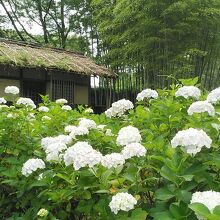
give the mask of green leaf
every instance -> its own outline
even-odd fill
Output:
[[[180,176],[185,180],[188,181],[192,181],[192,180],[194,176],[195,175],[182,175],[184,176]]]
[[[94,212],[99,213],[103,216],[103,217],[108,215],[109,202],[107,198],[105,196],[105,198],[98,200],[98,201],[94,206],[93,208]]]
[[[87,190],[85,190],[82,194],[82,198],[87,200],[91,198],[91,193]]]
[[[34,181],[33,183],[28,186],[28,190],[32,189],[34,187],[38,187],[47,186],[47,183],[46,183],[42,181]]]
[[[160,172],[161,176],[170,181],[174,183],[176,183],[176,177],[172,170],[171,170],[166,166],[164,166],[162,167]]]
[[[220,215],[210,214],[206,216],[206,219],[209,220],[219,220],[219,216]]]
[[[95,191],[94,193],[101,194],[106,194],[107,193],[108,195],[109,191],[110,190],[97,190],[99,191]]]
[[[174,203],[170,205],[169,209],[172,215],[173,216],[178,219],[181,218],[181,213],[180,209],[177,204],[174,204]]]
[[[159,129],[161,132],[165,131],[169,128],[168,127],[165,123],[161,123],[163,124],[160,124]]]
[[[189,203],[190,200],[192,196],[192,193],[186,190],[184,190],[178,189],[175,193],[176,197],[180,200],[185,201],[183,202]]]
[[[215,156],[212,160],[213,165],[214,165],[218,168],[220,168],[220,160],[219,155],[217,156],[216,154],[216,158]]]
[[[175,195],[170,191],[166,188],[160,188],[162,189],[158,189],[155,194],[155,198],[163,201],[166,200],[168,200],[174,197]]]
[[[62,173],[57,173],[56,176],[64,180],[72,185],[73,183],[69,177],[71,177],[69,175],[61,174]]]
[[[179,79],[180,82],[185,86],[195,86],[197,83],[199,78],[197,77],[193,78],[185,79]]]
[[[136,164],[131,164],[125,171],[125,174],[122,176],[127,180],[133,182],[135,182],[137,178],[136,178],[138,171],[138,167],[134,165]]]
[[[173,216],[171,215],[169,211],[165,211],[161,212],[158,212],[153,214],[154,220],[174,220]]]
[[[92,208],[94,204],[94,201],[92,200],[84,201],[86,200],[81,200],[78,205],[76,209],[77,212],[88,214],[90,213]]]
[[[130,220],[145,220],[148,214],[145,210],[143,210],[140,208],[135,208],[137,209],[133,210],[131,215]]]
[[[120,165],[116,167],[115,170],[116,175],[119,175],[123,169],[124,166],[122,165]]]
[[[110,169],[106,171],[101,175],[100,182],[105,186],[109,185],[108,184],[109,177],[110,177],[113,172],[113,171],[114,170]]]
[[[66,211],[69,212],[71,211],[71,203],[69,202],[66,207]]]
[[[220,205],[216,206],[213,210],[212,213],[217,215],[220,216]]]
[[[197,215],[201,215],[203,217],[207,217],[210,213],[209,209],[204,205],[200,203],[193,203],[189,205],[189,208],[193,210]]]

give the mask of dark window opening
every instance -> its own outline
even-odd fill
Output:
[[[72,81],[53,80],[52,91],[53,94],[52,99],[55,100],[61,98],[67,99],[69,103],[70,104],[74,104],[74,82]]]
[[[29,81],[23,81],[22,86],[22,93],[23,97],[27,97],[32,99],[36,104],[40,103],[42,101],[40,95],[45,95],[46,93],[46,84],[45,82]]]

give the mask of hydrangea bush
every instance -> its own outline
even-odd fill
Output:
[[[5,97],[0,97],[0,156],[0,219],[12,220],[17,219],[33,219],[119,220],[142,220],[146,219],[165,220],[184,219],[188,220],[201,219],[220,220],[220,152],[219,148],[220,127],[219,88],[209,93],[202,91],[195,86],[195,80],[182,80],[183,85],[172,85],[170,89],[156,90],[147,89],[137,95],[137,104],[124,99],[117,101],[104,114],[96,115],[91,109],[80,107],[73,109],[67,105],[68,101],[62,98],[53,103],[45,96],[39,106],[35,106],[32,100],[18,96],[19,90],[14,87],[7,87]],[[13,102],[12,106],[7,106],[8,94]]]

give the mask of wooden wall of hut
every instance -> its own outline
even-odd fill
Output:
[[[128,99],[134,103],[135,103],[136,99],[137,93],[141,91],[144,87],[141,82],[142,79],[139,76],[130,74],[125,74],[115,78],[108,78],[100,77],[99,80],[99,85],[91,89],[91,105],[95,107],[94,108],[97,113],[101,113],[102,112],[111,106],[112,103],[123,98]]]

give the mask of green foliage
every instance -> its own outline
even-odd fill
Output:
[[[197,76],[203,84],[209,87],[214,86],[207,81],[210,79],[214,85],[218,75],[218,64],[212,67],[214,60],[219,61],[219,43],[220,41],[218,33],[220,9],[220,2],[216,0],[207,1],[193,0],[186,1],[182,0],[166,1],[156,1],[152,0],[148,1],[139,0],[133,1],[124,0],[114,1],[105,1],[93,0],[94,10],[94,16],[102,42],[102,46],[104,51],[104,59],[106,64],[111,66],[117,73],[136,73],[144,77],[143,84],[146,86],[158,86],[162,87],[166,86],[168,82],[161,76],[174,74],[178,78],[187,78]]]
[[[99,115],[87,113],[83,107],[69,111],[62,110],[60,105],[50,101],[48,97],[42,97],[43,102],[39,105],[49,107],[49,112],[42,112],[24,107],[18,107],[15,103],[15,108],[0,108],[0,210],[0,219],[41,219],[37,214],[42,207],[50,212],[43,219],[62,219],[103,220],[140,220],[149,219],[164,220],[179,219],[194,220],[199,215],[211,220],[219,219],[220,213],[218,206],[211,210],[199,203],[190,204],[192,193],[199,191],[213,190],[220,191],[219,169],[220,165],[219,154],[219,132],[220,124],[218,118],[218,112],[213,118],[205,113],[189,116],[186,111],[194,100],[174,96],[177,86],[173,85],[170,89],[159,90],[159,98],[138,103],[136,108],[120,118],[106,118],[104,114]],[[116,144],[117,133],[121,128],[130,125],[137,127],[141,133],[142,139],[141,143],[147,148],[147,156],[129,158],[124,165],[109,169],[99,165],[92,168],[86,167],[76,170],[71,166],[65,166],[64,162],[50,162],[46,161],[46,155],[41,146],[41,139],[45,137],[56,136],[64,133],[65,125],[77,125],[82,116],[93,120],[99,125],[103,124],[107,125],[103,130],[91,129],[88,135],[80,136],[72,140],[71,146],[78,141],[86,141],[104,155],[113,152],[121,152],[122,148]],[[202,129],[210,136],[213,142],[210,149],[203,148],[200,152],[193,156],[188,154],[180,147],[172,148],[170,142],[177,132],[192,127]],[[109,204],[112,196],[119,192],[128,192],[136,198],[137,206],[128,212],[121,211],[116,215],[110,211]],[[26,177],[21,174],[22,164],[30,158],[40,158],[44,160],[47,168],[33,172],[30,176]],[[189,86],[199,83],[197,79],[181,81]],[[111,129],[113,136],[107,136],[105,129]],[[51,120],[42,120],[45,115],[51,118]],[[29,113],[34,113],[35,119],[29,117]],[[216,105],[216,113],[220,109]],[[13,114],[13,118],[8,115]]]
[[[194,77],[196,78],[186,79],[179,79],[180,82],[185,86],[195,86],[197,83],[199,79],[197,78],[199,77]]]

